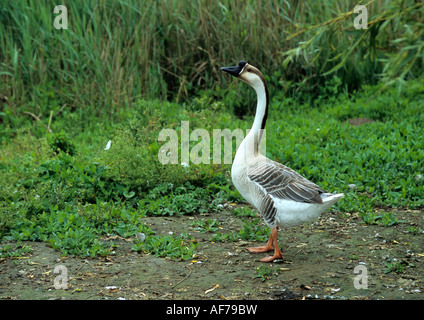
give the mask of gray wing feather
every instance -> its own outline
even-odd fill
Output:
[[[307,203],[322,203],[322,199],[320,195],[325,192],[325,191],[315,184],[305,178],[295,171],[283,165],[268,159],[264,159],[253,164],[248,167],[248,175],[249,179],[261,186],[268,194],[281,199]]]

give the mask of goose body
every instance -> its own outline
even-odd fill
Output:
[[[274,247],[274,255],[266,257],[260,260],[266,262],[284,258],[278,246],[278,227],[289,227],[316,220],[318,216],[329,208],[340,199],[344,197],[343,193],[333,194],[327,192],[295,171],[279,163],[267,158],[259,152],[259,145],[266,122],[268,111],[268,105],[269,97],[265,79],[260,70],[241,60],[238,66],[220,68],[252,86],[256,91],[258,99],[255,117],[252,128],[240,145],[236,153],[231,172],[233,184],[243,197],[259,211],[267,224],[271,229],[271,236],[266,245],[262,247],[250,248],[248,250],[255,253],[271,251]]]

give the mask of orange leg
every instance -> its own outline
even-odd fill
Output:
[[[271,228],[271,234],[269,239],[266,245],[264,246],[248,248],[249,251],[253,253],[259,253],[272,251],[273,247],[274,249],[274,255],[272,256],[267,256],[259,260],[262,262],[271,262],[276,259],[283,259],[283,257],[282,253],[279,248],[278,243],[278,230],[277,228],[273,228],[272,230]]]
[[[248,250],[253,253],[261,253],[268,252],[273,250],[273,243],[272,232],[270,236],[270,237],[266,245],[265,246],[253,247],[249,247]]]

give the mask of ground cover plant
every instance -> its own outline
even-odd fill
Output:
[[[130,237],[147,228],[137,220],[144,216],[192,215],[222,210],[224,203],[244,201],[232,185],[229,174],[230,165],[218,165],[214,168],[208,165],[161,165],[157,159],[158,146],[157,137],[160,127],[150,121],[140,122],[138,114],[116,128],[109,150],[103,150],[106,140],[89,154],[80,152],[79,142],[63,134],[48,134],[46,138],[35,138],[28,132],[21,134],[2,147],[1,169],[2,179],[2,205],[1,234],[4,239],[19,241],[25,240],[49,242],[64,254],[87,256],[106,255],[113,251],[113,244],[101,241],[101,236],[110,233]],[[422,208],[424,199],[422,173],[423,141],[422,94],[416,94],[423,89],[423,81],[411,81],[408,89],[398,96],[396,88],[388,91],[366,104],[380,87],[368,87],[352,98],[345,94],[319,108],[303,105],[298,109],[286,102],[273,100],[267,133],[267,156],[286,164],[330,191],[346,192],[346,198],[334,207],[341,212],[360,212],[365,223],[390,225],[398,221],[389,215],[378,216],[373,210],[377,208]],[[216,241],[246,239],[251,231],[246,224],[238,236],[224,237],[218,233],[214,235]],[[256,219],[255,212],[234,208],[234,215],[242,218]],[[360,126],[351,125],[348,120],[354,118],[366,118],[371,121]],[[199,115],[186,113],[181,119],[193,119],[193,124]],[[173,104],[173,109],[185,113],[186,106]],[[224,121],[229,127],[239,122]],[[202,227],[212,229],[213,223]],[[147,110],[155,104],[149,101]],[[305,119],[304,112],[309,112],[309,118]],[[266,237],[266,232],[263,237],[252,237],[258,240]],[[224,113],[221,117],[235,117]],[[247,118],[244,126],[252,120]],[[157,121],[167,121],[159,117]]]

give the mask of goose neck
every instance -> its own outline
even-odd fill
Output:
[[[257,105],[256,109],[255,118],[251,129],[246,137],[246,140],[253,144],[253,149],[255,154],[259,154],[259,146],[265,127],[267,118],[268,110],[268,102],[269,96],[267,88],[265,83],[261,81],[262,82],[255,84],[257,85],[252,86],[255,90],[257,94]]]

